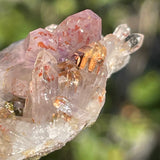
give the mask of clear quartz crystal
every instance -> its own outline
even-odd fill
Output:
[[[102,44],[107,48],[108,54],[106,58],[106,62],[108,73],[108,77],[110,77],[112,73],[116,72],[122,68],[128,63],[130,58],[130,54],[138,50],[141,46],[143,42],[144,37],[142,34],[136,33],[131,34],[130,32],[130,28],[125,24],[122,24],[118,26],[113,33],[114,34],[109,34],[104,37],[101,41]]]
[[[85,10],[67,18],[59,25],[52,24],[44,29],[40,28],[29,33],[26,39],[16,42],[0,52],[0,141],[0,160],[20,160],[33,157],[39,157],[55,150],[59,149],[72,139],[85,127],[95,122],[105,102],[105,92],[107,78],[113,73],[119,70],[127,64],[131,54],[141,47],[143,40],[143,35],[136,33],[130,34],[130,28],[125,24],[119,25],[112,34],[108,34],[104,38],[101,34],[101,18],[90,10]]]

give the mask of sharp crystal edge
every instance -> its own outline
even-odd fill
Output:
[[[143,42],[143,35],[138,33],[131,33],[129,27],[125,24],[119,25],[112,34],[108,34],[105,36],[101,36],[101,18],[89,9],[83,11],[70,16],[63,21],[58,25],[52,24],[44,29],[40,28],[30,32],[25,39],[12,44],[0,52],[0,160],[18,160],[39,157],[55,150],[59,149],[72,139],[84,128],[95,122],[105,102],[105,94],[106,82],[112,73],[116,72],[125,66],[128,62],[130,58],[130,54],[138,50],[141,46]]]

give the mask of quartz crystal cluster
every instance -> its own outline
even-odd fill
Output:
[[[113,73],[125,66],[128,62],[131,54],[141,47],[143,40],[143,35],[138,33],[130,33],[130,28],[125,24],[119,25],[114,32],[103,37],[101,34],[101,18],[89,9],[67,17],[61,24],[57,25],[52,24],[44,29],[40,28],[30,32],[25,39],[12,44],[8,47],[0,52],[0,160],[20,160],[30,158],[36,158],[58,149],[65,145],[69,141],[75,137],[82,129],[96,121],[105,101],[105,91],[107,78]]]

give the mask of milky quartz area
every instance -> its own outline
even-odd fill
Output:
[[[130,34],[130,28],[125,24],[119,25],[112,34],[108,34],[104,38],[101,34],[101,18],[90,10],[85,10],[67,18],[58,25],[52,24],[44,29],[40,28],[30,32],[25,39],[12,44],[0,52],[0,160],[20,160],[28,158],[39,157],[60,148],[75,137],[82,129],[95,122],[105,102],[105,91],[107,78],[113,73],[119,70],[127,64],[131,54],[141,47],[143,40],[143,35],[136,33]]]

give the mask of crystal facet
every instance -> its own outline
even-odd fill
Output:
[[[125,66],[128,62],[131,54],[141,47],[143,40],[143,35],[136,33],[130,34],[130,28],[125,24],[119,25],[112,34],[108,34],[104,38],[101,34],[101,18],[90,10],[85,10],[66,18],[63,22],[58,25],[52,24],[44,29],[40,28],[30,32],[26,39],[16,42],[0,52],[0,141],[0,160],[20,160],[32,157],[38,157],[58,149],[65,145],[68,141],[72,140],[83,128],[95,122],[105,102],[105,91],[107,78],[113,73]]]

